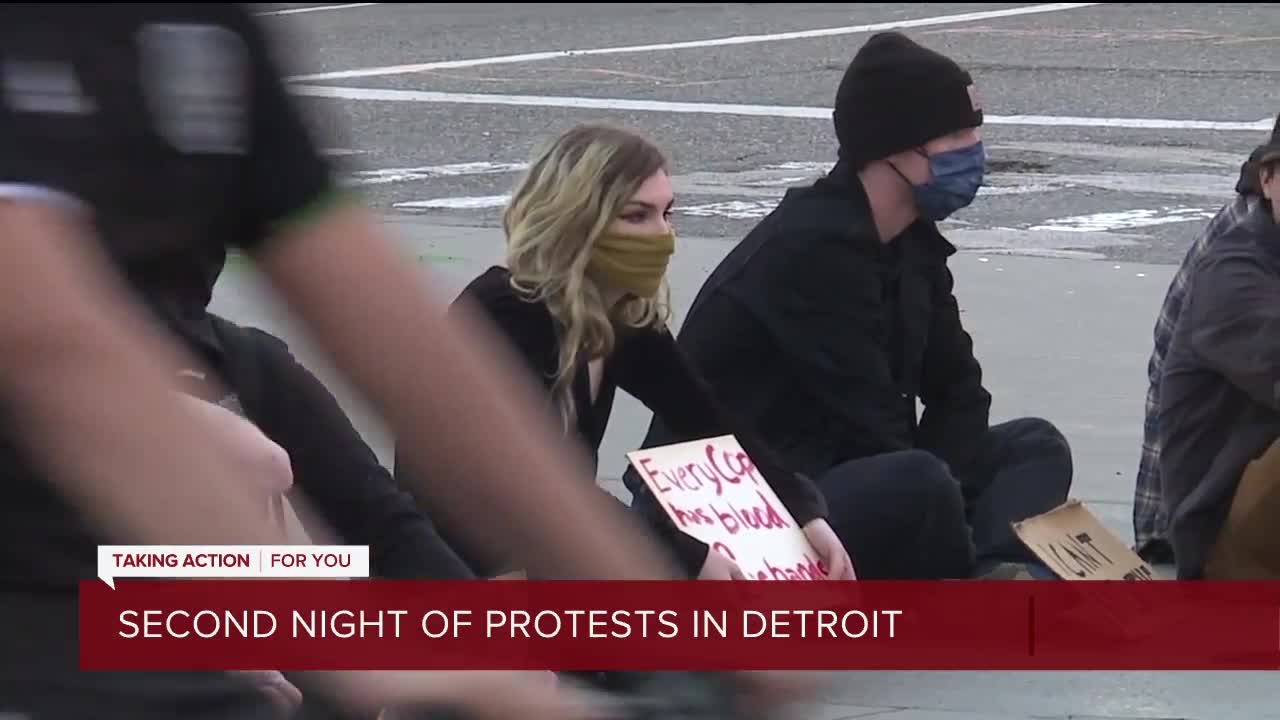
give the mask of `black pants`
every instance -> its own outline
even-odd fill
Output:
[[[988,432],[977,458],[970,468],[961,469],[957,474],[965,493],[967,517],[973,533],[980,573],[984,566],[1002,561],[1037,562],[1034,554],[1019,540],[1010,524],[1050,510],[1066,502],[1073,479],[1073,459],[1068,441],[1054,425],[1040,418],[1023,418],[992,427]]]
[[[829,504],[831,525],[847,547],[859,577],[869,579],[926,579],[970,577],[1001,561],[1032,562],[1035,558],[1013,533],[1010,523],[1050,510],[1066,500],[1074,469],[1067,439],[1051,424],[1041,419],[1026,418],[991,427],[972,465],[956,473],[932,454],[918,450],[891,453],[850,461],[834,468],[817,480]]]
[[[79,670],[79,634],[78,595],[73,588],[59,591],[0,591],[0,717],[29,717],[34,720],[285,720],[265,696],[236,675],[216,672],[95,672]]]

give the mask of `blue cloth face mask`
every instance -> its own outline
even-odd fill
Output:
[[[932,221],[941,221],[957,211],[971,204],[983,183],[985,174],[985,151],[982,141],[971,146],[945,152],[932,156],[926,156],[930,166],[931,178],[927,183],[912,187],[916,206],[922,217]]]

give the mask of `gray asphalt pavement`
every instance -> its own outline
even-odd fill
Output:
[[[439,222],[492,226],[520,167],[539,142],[578,120],[608,120],[643,128],[670,150],[678,177],[680,232],[704,237],[737,237],[771,208],[786,187],[813,177],[829,166],[835,150],[827,110],[844,67],[868,33],[847,32],[823,37],[777,38],[779,33],[924,19],[936,23],[906,31],[971,67],[993,120],[985,129],[992,169],[990,186],[978,203],[951,222],[963,247],[1033,254],[1175,263],[1197,226],[1232,190],[1239,163],[1266,133],[1280,82],[1280,11],[1258,4],[1180,6],[1116,4],[958,22],[954,16],[1027,7],[1007,4],[748,4],[639,5],[392,4],[273,17],[268,21],[294,43],[289,65],[304,92],[341,96],[307,101],[329,146],[349,151],[342,159],[372,203],[391,212],[424,214]],[[610,52],[497,62],[494,57],[554,51],[606,49]],[[1204,130],[1193,124],[1205,121],[1231,122],[1254,129]],[[693,47],[616,52],[622,46],[688,43]],[[724,105],[763,106],[765,116],[740,116]],[[348,99],[387,89],[402,93],[388,100]],[[706,40],[752,35],[752,42],[709,45]],[[1152,128],[1132,128],[1132,119],[1167,121]],[[480,61],[442,68],[441,61]],[[1103,124],[1082,127],[1081,116]],[[669,103],[690,103],[676,113]]]
[[[990,188],[946,229],[963,251],[954,261],[958,294],[996,400],[994,420],[1037,414],[1059,423],[1076,450],[1076,495],[1127,541],[1152,322],[1175,263],[1206,218],[1231,194],[1240,162],[1266,135],[1280,98],[1280,12],[1261,4],[1175,5],[1103,4],[1015,16],[1015,4],[694,4],[374,4],[271,15],[263,19],[293,41],[290,71],[314,116],[317,129],[353,185],[384,214],[407,255],[440,280],[444,299],[502,253],[497,221],[502,202],[536,143],[578,121],[605,119],[643,128],[670,150],[676,166],[680,244],[672,272],[677,308],[685,307],[709,268],[787,188],[823,172],[835,153],[826,109],[844,66],[868,34],[849,27],[932,18],[909,34],[954,56],[974,71],[992,121],[985,130],[991,162]],[[1277,717],[1269,675],[1237,673],[851,673],[836,676],[829,704],[815,709],[814,719],[873,717],[893,720],[1164,719],[1224,720]],[[235,263],[220,282],[214,306],[231,317],[276,331],[333,387],[379,455],[389,459],[390,438],[242,263]],[[649,413],[625,395],[618,402],[603,450],[602,480],[615,491],[624,456],[644,435]],[[844,27],[821,37],[777,37],[782,33]],[[991,11],[1007,16],[960,20],[947,16]],[[275,14],[307,5],[260,5]],[[745,35],[757,37],[725,43],[703,41]]]
[[[1129,541],[1132,481],[1140,440],[1144,372],[1151,319],[1171,275],[1170,266],[1019,257],[966,252],[953,262],[960,300],[995,398],[993,421],[1034,414],[1049,417],[1061,427],[1073,445],[1076,462],[1075,497],[1081,498],[1120,537]],[[1249,720],[1280,716],[1273,702],[1273,676],[1260,673],[913,673],[835,673],[826,703],[814,710],[813,720],[872,717],[888,720],[1132,720]],[[238,262],[222,278],[214,301],[215,311],[271,330],[289,341],[294,352],[329,384],[384,462],[391,462],[392,438],[319,353],[246,263]],[[446,226],[418,217],[392,218],[387,222],[407,258],[419,263],[442,298],[449,299],[471,278],[502,256],[502,237],[495,229]],[[624,454],[642,440],[650,416],[634,399],[620,393],[601,452],[601,480],[608,489],[626,497],[617,477],[625,465]],[[677,308],[687,307],[702,280],[730,245],[722,240],[694,237],[681,244],[671,271],[673,298]]]

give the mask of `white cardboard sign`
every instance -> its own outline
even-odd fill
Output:
[[[658,502],[679,529],[734,560],[750,580],[825,580],[818,557],[795,520],[786,509],[734,437],[727,435],[631,452],[627,456]]]

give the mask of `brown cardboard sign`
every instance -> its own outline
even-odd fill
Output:
[[[1152,568],[1104,526],[1079,500],[1071,499],[1062,505],[1046,513],[1012,524],[1017,536],[1058,576],[1066,580],[1103,581],[1128,580],[1154,580],[1158,577]]]

